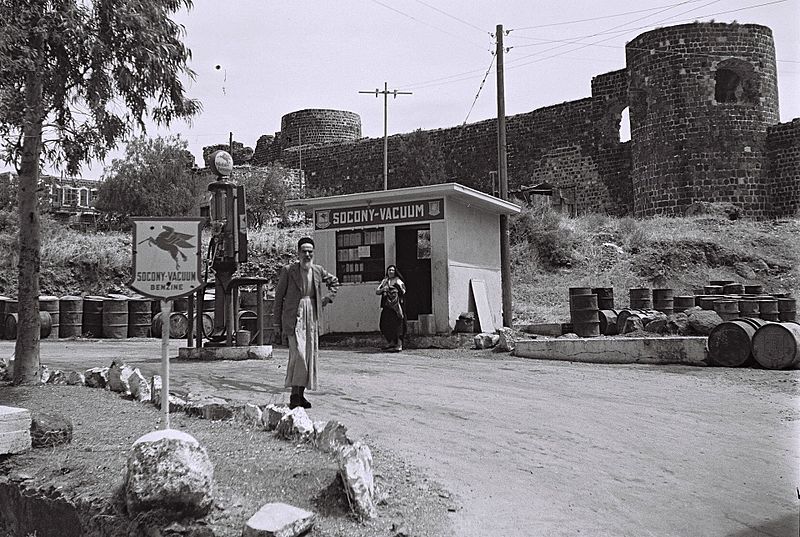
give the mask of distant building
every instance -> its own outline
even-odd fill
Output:
[[[52,213],[57,219],[67,221],[71,219],[80,223],[87,224],[94,223],[99,212],[95,207],[98,192],[101,181],[67,176],[60,177],[44,174],[39,177],[42,190],[47,192],[48,196],[41,198],[43,212]],[[6,194],[16,191],[17,174],[10,172],[2,172],[0,176],[0,186]],[[16,205],[16,200],[3,200],[8,205]]]

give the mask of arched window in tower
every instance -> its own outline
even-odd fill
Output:
[[[741,96],[742,88],[742,82],[740,77],[735,71],[727,69],[720,69],[716,71],[715,80],[715,100],[718,102],[738,102],[737,91]]]
[[[759,80],[751,63],[742,60],[731,58],[719,63],[714,74],[714,99],[718,103],[757,104],[760,97]]]
[[[631,140],[630,123],[630,113],[629,107],[625,107],[621,113],[619,138],[620,142],[626,142]]]

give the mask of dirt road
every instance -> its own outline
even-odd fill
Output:
[[[452,515],[458,536],[658,536],[793,537],[798,535],[798,487],[800,483],[800,371],[705,368],[682,366],[606,365],[528,360],[484,351],[413,351],[387,355],[373,350],[323,350],[320,363],[321,391],[309,393],[312,420],[338,419],[371,444],[394,451],[452,492],[461,509]],[[223,397],[260,404],[287,400],[282,384],[287,350],[277,347],[273,361],[196,363],[171,362],[173,386],[194,392],[210,392]],[[42,342],[42,362],[54,368],[84,368],[107,364],[119,357],[149,373],[158,373],[160,354],[159,340],[113,341],[90,342]],[[13,350],[13,342],[1,342],[0,353],[7,357]]]

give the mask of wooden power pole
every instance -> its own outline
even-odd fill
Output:
[[[498,174],[500,199],[508,200],[507,156],[506,145],[506,122],[504,92],[504,64],[503,25],[496,25],[497,98]],[[502,300],[502,310],[503,326],[512,328],[513,318],[513,312],[510,268],[510,249],[508,229],[508,215],[500,214],[500,248]]]
[[[409,95],[413,92],[406,92],[395,90],[389,91],[387,83],[385,82],[383,92],[376,88],[374,91],[359,91],[359,93],[374,94],[377,98],[381,93],[384,97],[384,151],[383,170],[384,190],[388,190],[388,136],[387,132],[388,116],[388,95],[392,94],[395,99],[399,95]]]

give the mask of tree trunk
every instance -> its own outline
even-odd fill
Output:
[[[18,312],[17,337],[15,347],[14,385],[39,383],[40,351],[39,284],[40,262],[40,223],[37,191],[39,182],[43,116],[43,83],[40,73],[32,72],[28,74],[25,86],[25,115],[22,151],[19,173],[18,205],[19,219]]]

